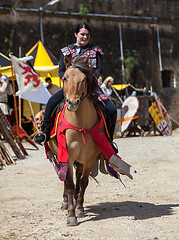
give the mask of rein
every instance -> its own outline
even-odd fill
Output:
[[[79,66],[70,66],[70,68],[76,68],[80,70],[80,71],[86,75],[87,71]],[[83,92],[80,98],[80,101],[82,101],[87,97],[89,96],[88,92],[85,97]],[[87,77],[86,77],[80,81],[83,81],[84,79],[85,83],[85,90],[87,87]]]
[[[80,98],[80,101],[82,101],[87,97],[88,97],[89,94],[87,92],[86,96],[84,96],[84,92],[83,92]],[[87,84],[86,77],[83,79],[85,82],[85,90],[87,88]]]

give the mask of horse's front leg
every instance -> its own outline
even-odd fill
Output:
[[[80,190],[80,183],[83,169],[83,165],[77,162],[75,163],[76,165],[76,181],[75,192],[74,197],[77,202],[77,200]]]
[[[76,214],[76,216],[79,218],[84,217],[84,210],[83,206],[84,200],[84,196],[86,188],[88,185],[89,180],[89,176],[91,169],[89,170],[90,169],[84,171],[83,176],[80,181],[80,191],[77,199],[76,210],[75,208]]]
[[[68,168],[66,180],[66,194],[68,198],[68,208],[67,225],[70,226],[74,226],[78,224],[77,219],[75,215],[75,210],[74,201],[73,197],[74,199],[74,191],[75,187],[74,189],[73,174],[73,163],[69,161],[68,166]]]

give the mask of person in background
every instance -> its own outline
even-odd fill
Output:
[[[103,80],[101,76],[97,79],[97,81],[99,86],[101,87],[101,86],[103,82]]]
[[[52,95],[61,88],[59,87],[55,84],[53,84],[51,78],[49,77],[48,76],[45,80],[46,84],[47,82],[48,84],[47,88],[51,95]]]
[[[10,83],[8,78],[7,75],[2,75],[0,78],[0,107],[4,114],[8,117],[10,113],[10,110],[8,104],[8,95],[12,95],[13,93],[13,91],[11,83]]]
[[[112,86],[114,82],[114,79],[110,76],[108,76],[104,81],[101,86],[101,88],[106,95],[111,99],[111,95],[113,90],[112,91]]]
[[[36,114],[35,116],[35,120],[37,124],[38,129],[41,130],[42,122],[44,117],[45,109],[46,105],[44,104],[43,103],[41,111]]]

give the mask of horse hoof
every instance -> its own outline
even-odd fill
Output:
[[[63,202],[61,208],[61,210],[67,210],[68,208],[68,202]]]
[[[76,217],[68,217],[67,220],[67,226],[77,226],[79,224]]]
[[[76,217],[79,218],[83,218],[84,216],[84,210],[82,209],[76,209]]]

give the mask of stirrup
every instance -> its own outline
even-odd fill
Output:
[[[113,149],[117,155],[118,151],[118,147],[116,143],[112,141],[111,144],[113,148]]]
[[[40,131],[41,132],[36,133],[34,137],[33,136],[33,141],[41,145],[44,145],[42,143],[46,142],[47,136],[46,138],[46,134]],[[38,138],[43,136],[45,138],[43,140]]]

